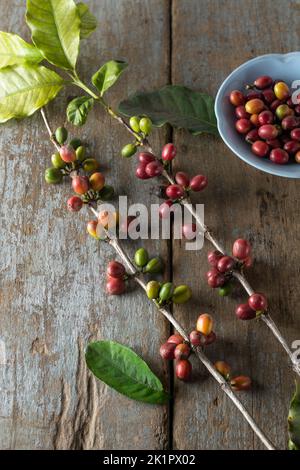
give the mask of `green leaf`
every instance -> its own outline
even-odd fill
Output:
[[[290,404],[288,419],[289,441],[289,450],[300,450],[300,382],[296,380],[296,388],[295,393]]]
[[[90,97],[86,96],[81,96],[83,97],[78,97],[74,99],[68,104],[67,111],[67,117],[69,122],[76,126],[80,126],[84,125],[87,119],[89,111],[91,110],[94,104],[94,99]]]
[[[127,68],[128,64],[123,61],[117,61],[111,60],[103,65],[93,76],[92,81],[95,87],[100,91],[101,97],[110,87],[114,85],[114,84],[125,69]]]
[[[77,8],[73,0],[27,0],[26,21],[32,32],[32,39],[34,43],[48,61],[57,66],[67,70],[74,70],[76,63],[79,50],[80,34],[80,20]]]
[[[43,57],[39,50],[33,45],[27,43],[19,36],[15,34],[8,33],[0,31],[0,68],[4,68],[8,66],[18,65],[22,65],[28,63],[38,63],[42,61]]]
[[[86,361],[88,367],[96,377],[122,394],[132,399],[154,404],[163,404],[169,399],[168,394],[164,392],[163,387],[159,379],[153,373],[145,362],[131,349],[116,342],[110,341],[98,341],[88,345],[86,353]]]
[[[32,115],[38,109],[44,106],[57,95],[64,83],[63,79],[55,72],[43,66],[33,65],[29,65],[21,66],[9,67],[0,70],[0,122],[5,122],[12,118],[21,118]]]
[[[119,111],[126,116],[141,115],[147,115],[152,121],[153,125],[160,127],[165,124],[168,123],[174,127],[188,129],[194,136],[203,133],[208,133],[218,135],[217,125],[214,110],[214,101],[212,97],[205,93],[201,93],[193,91],[183,86],[172,85],[168,85],[156,91],[144,93],[140,92],[133,95],[128,99],[121,102],[119,106]]]
[[[97,26],[97,21],[95,17],[90,11],[88,5],[85,4],[81,2],[76,5],[80,19],[81,24],[80,29],[80,39],[84,39],[90,36],[90,34],[96,30]]]

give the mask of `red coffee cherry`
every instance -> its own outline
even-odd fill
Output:
[[[162,344],[160,348],[160,356],[164,359],[168,360],[172,360],[175,358],[174,353],[176,346],[176,344],[175,343],[167,342],[163,344]]]
[[[268,88],[262,91],[262,95],[264,100],[267,104],[270,104],[276,100],[276,97],[274,92],[272,88]]]
[[[182,228],[182,233],[185,238],[189,240],[193,240],[196,236],[197,232],[197,225],[194,223],[190,223],[192,224],[184,224]]]
[[[267,143],[260,140],[256,140],[252,145],[252,150],[254,154],[260,157],[266,157],[269,152],[269,146]]]
[[[156,177],[161,175],[163,171],[163,165],[157,160],[151,162],[146,165],[145,170],[146,173],[149,177],[150,178]]]
[[[281,122],[282,129],[285,130],[291,130],[298,127],[300,123],[299,121],[299,117],[295,116],[286,116]]]
[[[177,184],[184,187],[188,187],[190,182],[190,179],[187,173],[179,171],[175,175],[175,180]]]
[[[86,193],[89,189],[90,186],[89,179],[87,176],[74,176],[76,177],[72,178],[72,187],[75,193],[82,195]]]
[[[289,153],[289,155],[295,155],[300,149],[300,142],[293,140],[289,140],[291,141],[286,142],[283,147],[285,151]]]
[[[109,277],[109,278],[106,285],[106,290],[109,295],[120,295],[124,293],[125,291],[126,286],[124,280],[119,278]]]
[[[245,102],[245,98],[242,92],[238,90],[235,90],[231,92],[229,97],[231,104],[232,104],[237,107],[243,105]]]
[[[165,145],[162,150],[162,159],[165,161],[169,161],[173,160],[176,156],[177,152],[177,150],[174,144],[173,143],[169,143]]]
[[[114,278],[118,278],[123,279],[123,278],[126,273],[125,267],[120,262],[113,260],[115,261],[110,261],[107,267],[107,275]]]
[[[246,98],[247,102],[253,100],[262,100],[263,98],[263,96],[261,92],[259,91],[251,90],[247,93]]]
[[[203,346],[207,346],[211,344],[216,341],[216,335],[214,331],[211,331],[211,333],[207,335],[202,335],[201,342]]]
[[[169,217],[170,215],[170,208],[173,204],[173,201],[171,200],[165,200],[159,207],[159,215],[161,219],[164,219]]]
[[[154,155],[149,152],[142,152],[138,154],[138,159],[140,163],[147,164],[155,160],[156,159]]]
[[[251,121],[247,119],[239,119],[238,121],[237,119],[235,126],[237,131],[242,134],[247,134],[250,130],[252,126]]]
[[[181,359],[183,360],[179,360],[176,364],[175,372],[178,379],[185,381],[189,381],[191,377],[192,367],[191,363],[186,359]]]
[[[240,304],[236,309],[235,313],[236,313],[237,318],[241,319],[242,320],[250,320],[256,317],[256,313],[250,308],[248,304]]]
[[[268,110],[264,110],[266,111],[262,111],[258,116],[258,121],[261,126],[263,125],[272,124],[274,121],[274,116],[272,112]]]
[[[296,128],[292,130],[291,133],[291,137],[293,140],[300,141],[300,128]]]
[[[223,256],[218,262],[217,264],[217,268],[219,272],[224,273],[229,271],[233,269],[235,262],[233,258],[229,256]]]
[[[182,187],[178,185],[174,184],[170,184],[166,189],[166,193],[167,197],[173,200],[183,197],[184,193],[184,191]]]
[[[146,172],[145,170],[146,168],[146,164],[142,163],[136,168],[136,177],[143,180],[151,178],[150,177]]]
[[[184,343],[177,345],[174,351],[174,355],[176,360],[186,359],[190,356],[191,350],[190,346],[188,344]],[[172,343],[168,343],[166,344],[170,344]]]
[[[248,300],[248,304],[251,309],[255,311],[264,311],[268,308],[268,304],[267,299],[264,294],[260,293],[255,293],[251,295]]]
[[[195,330],[193,330],[190,334],[189,336],[190,342],[193,346],[200,346],[201,344],[201,340],[202,334],[199,332]]]
[[[197,175],[193,177],[190,182],[190,186],[191,190],[197,192],[201,191],[207,187],[208,183],[208,178],[203,175]]]
[[[262,77],[258,77],[254,82],[254,86],[257,88],[262,90],[269,87],[273,84],[273,79],[269,76],[260,76]]]
[[[257,129],[251,129],[247,134],[245,138],[246,142],[252,144],[256,141],[259,140],[258,131]]]
[[[237,118],[240,119],[248,119],[250,118],[250,114],[246,112],[245,106],[241,105],[241,106],[236,107],[235,112]]]
[[[210,287],[215,288],[221,287],[225,282],[225,276],[221,273],[215,268],[213,268],[207,272],[207,282]]]
[[[61,146],[59,151],[61,158],[64,162],[68,163],[72,162],[76,160],[76,153],[73,147],[69,145],[64,145],[62,146]]]
[[[176,345],[183,343],[184,339],[180,334],[174,334],[170,336],[167,341],[169,343],[174,343]]]
[[[278,129],[275,125],[269,124],[264,124],[266,125],[262,125],[258,130],[258,133],[260,138],[266,140],[273,139],[277,138],[279,132]]]
[[[211,250],[208,254],[208,261],[211,266],[216,267],[219,260],[224,256],[220,251],[216,250],[212,251]]]
[[[243,239],[238,239],[234,242],[232,250],[233,256],[241,260],[243,260],[249,256],[251,252],[251,246],[249,242],[247,240]]]
[[[251,387],[251,381],[250,377],[244,376],[238,376],[232,379],[231,378],[230,384],[233,390],[236,391],[242,391],[249,390]]]
[[[288,162],[289,158],[289,154],[284,150],[280,148],[275,148],[277,149],[273,149],[270,153],[270,157],[269,157],[272,162],[278,164],[285,164]]]
[[[83,205],[83,201],[77,196],[73,196],[69,198],[67,202],[68,210],[72,211],[70,212],[75,212],[79,211],[82,207]]]

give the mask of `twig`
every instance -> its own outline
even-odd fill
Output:
[[[56,140],[55,135],[52,131],[44,109],[45,108],[41,108],[41,114],[44,121],[44,123],[46,127],[51,141],[57,150],[58,152],[60,149],[60,147],[57,141]]]

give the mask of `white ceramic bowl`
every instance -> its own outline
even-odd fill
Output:
[[[270,54],[257,57],[243,64],[233,71],[225,80],[222,84],[217,94],[215,104],[215,111],[217,119],[219,133],[227,146],[240,158],[249,164],[265,172],[280,176],[292,178],[300,178],[300,164],[294,163],[289,163],[285,165],[280,165],[273,163],[267,158],[261,158],[254,155],[251,150],[251,147],[235,129],[236,116],[235,118],[234,108],[229,101],[229,95],[231,91],[236,89],[243,90],[246,83],[252,83],[258,77],[262,75],[268,75],[275,79],[281,79],[286,82],[290,86],[294,80],[300,80],[300,51],[284,54]]]

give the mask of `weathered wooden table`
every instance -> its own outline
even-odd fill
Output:
[[[0,338],[6,349],[6,362],[0,366],[0,449],[260,449],[261,445],[241,416],[202,367],[194,363],[194,382],[188,385],[173,379],[171,371],[158,355],[159,346],[170,332],[169,326],[147,302],[141,292],[132,292],[121,298],[107,298],[104,292],[104,272],[107,261],[115,257],[108,247],[99,246],[85,234],[86,213],[77,217],[65,211],[65,202],[70,192],[68,186],[48,187],[42,179],[52,151],[39,113],[20,123],[12,122],[1,128],[1,283]],[[286,52],[299,48],[300,1],[276,0],[172,0],[93,0],[87,2],[99,20],[99,28],[82,47],[79,70],[87,79],[101,63],[112,58],[127,59],[130,69],[110,94],[115,104],[135,90],[156,88],[167,83],[182,84],[214,95],[223,80],[231,70],[246,60],[263,53]],[[243,235],[251,240],[257,261],[249,276],[254,285],[269,296],[272,314],[289,343],[300,335],[299,290],[300,236],[298,182],[263,174],[240,161],[216,138],[190,135],[183,131],[171,132],[164,129],[154,132],[154,148],[159,149],[171,136],[180,150],[176,166],[191,173],[203,172],[209,179],[209,188],[194,200],[205,203],[205,219],[229,250],[234,239]],[[235,305],[246,296],[241,293],[233,298],[221,299],[205,282],[207,244],[199,254],[185,251],[180,242],[149,242],[145,244],[153,254],[158,252],[167,259],[175,283],[185,282],[193,288],[193,302],[175,310],[175,315],[188,329],[192,328],[199,312],[208,311],[216,317],[219,342],[208,351],[212,360],[226,359],[238,373],[250,374],[255,383],[254,390],[239,396],[272,440],[281,448],[286,448],[286,419],[289,399],[293,389],[293,378],[286,356],[263,323],[236,321],[234,313]],[[90,338],[113,339],[129,345],[146,359],[175,397],[169,407],[144,405],[129,400],[96,381],[85,368],[84,348]],[[98,109],[80,135],[91,144],[91,150],[100,160],[110,182],[133,202],[158,202],[134,176],[134,162],[119,159],[120,144],[126,144],[129,136]],[[25,2],[1,0],[1,30],[17,32],[29,40],[29,32],[23,20]],[[65,120],[64,107],[67,94],[48,107],[52,126],[61,125]],[[133,252],[134,244],[128,243],[128,249]]]

